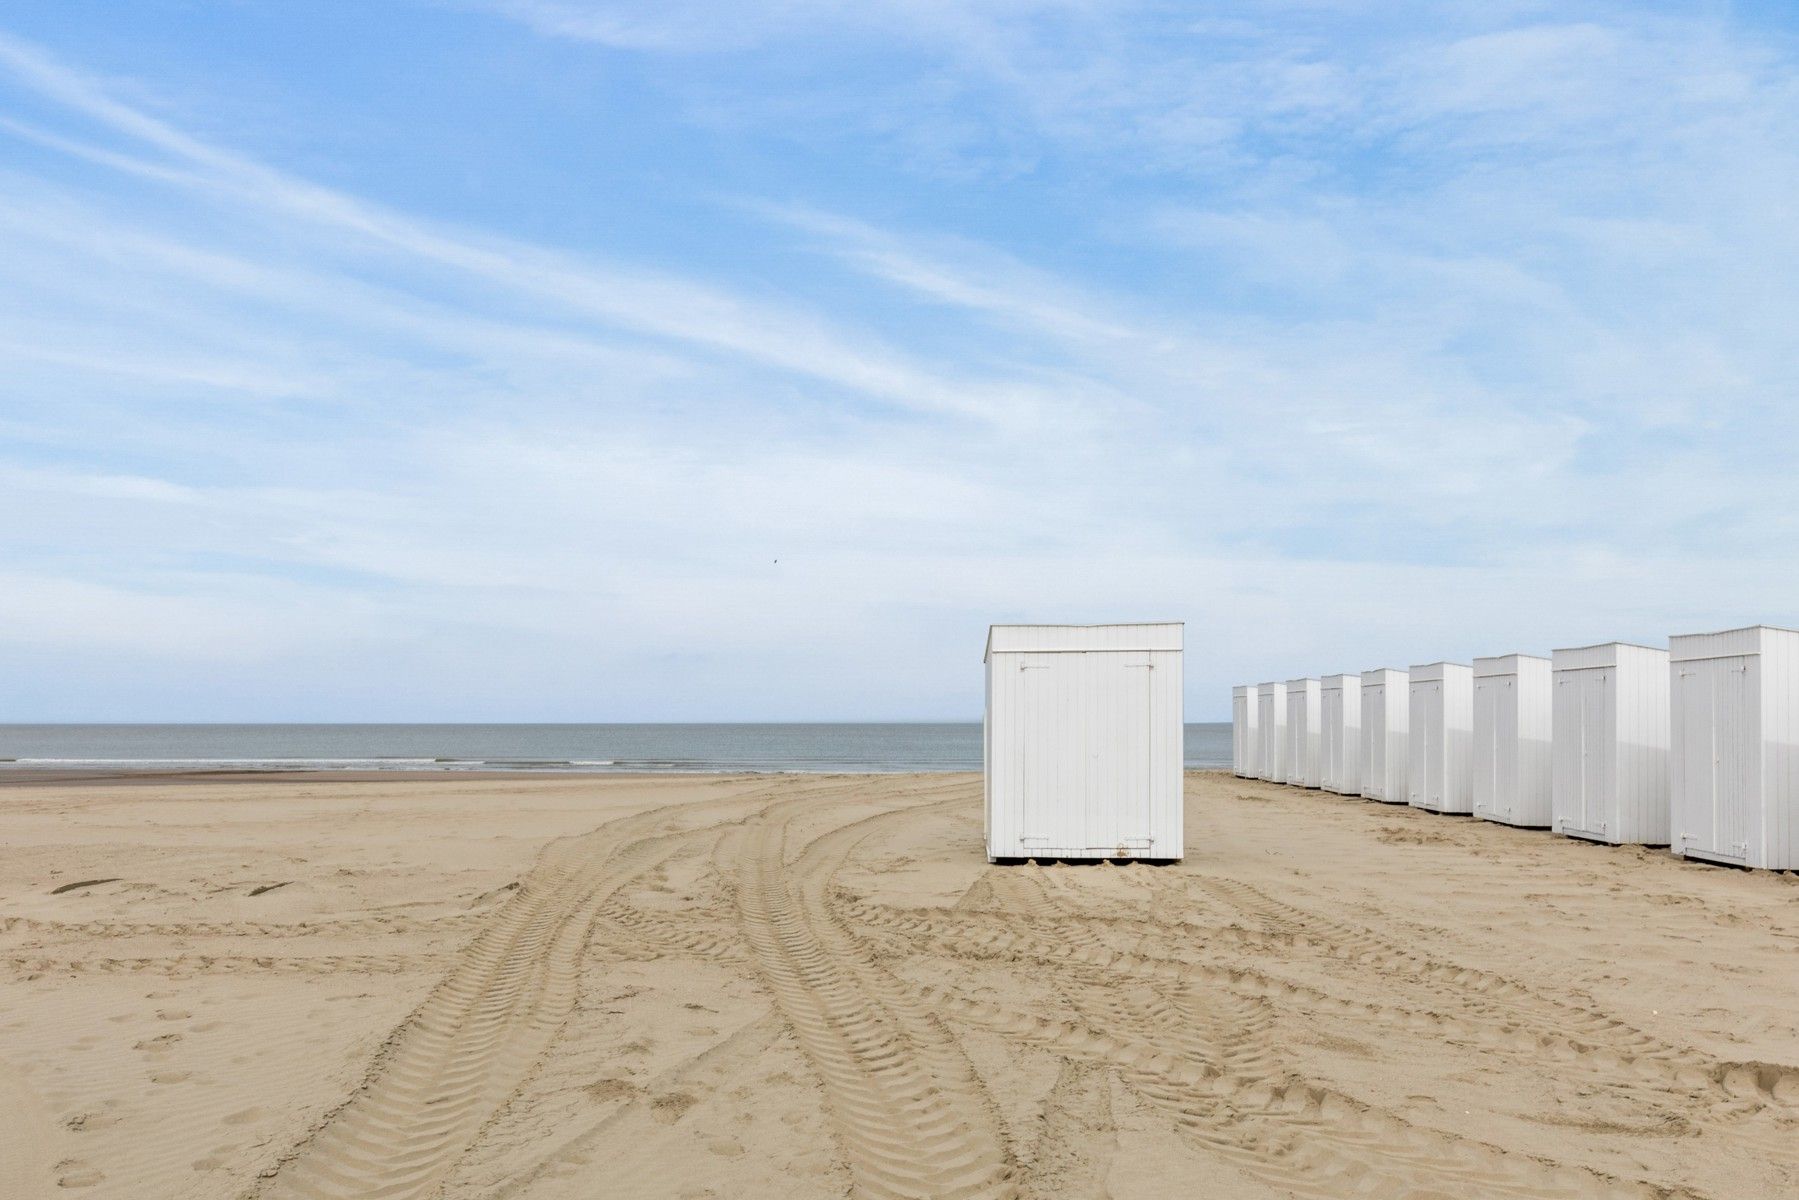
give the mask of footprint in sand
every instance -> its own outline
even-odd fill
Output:
[[[100,1184],[105,1177],[101,1172],[88,1164],[75,1159],[66,1159],[56,1164],[57,1183],[60,1188],[84,1188]]]
[[[115,1113],[103,1111],[77,1113],[66,1118],[63,1122],[64,1128],[76,1133],[97,1131],[116,1125],[120,1119]]]
[[[652,1116],[662,1124],[672,1124],[679,1120],[698,1100],[688,1093],[671,1093],[658,1096],[651,1103]]]
[[[586,1086],[585,1091],[592,1099],[602,1102],[627,1099],[635,1095],[638,1089],[628,1081],[620,1079],[610,1079],[596,1082]]]
[[[241,1125],[251,1123],[261,1118],[265,1112],[260,1107],[252,1107],[234,1112],[222,1118],[221,1123],[227,1125]]]
[[[228,1145],[216,1147],[205,1156],[194,1161],[191,1165],[192,1169],[199,1172],[205,1172],[219,1169],[227,1164],[234,1147]]]

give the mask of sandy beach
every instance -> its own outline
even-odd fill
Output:
[[[1204,773],[1187,777],[1187,860],[1176,867],[990,867],[980,853],[980,780],[973,776],[660,777],[80,780],[0,788],[0,1196],[187,1197],[1053,1197],[1787,1197],[1799,1193],[1799,878],[1681,864],[1661,852],[1607,847]]]

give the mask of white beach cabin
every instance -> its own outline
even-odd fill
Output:
[[[1233,774],[1242,778],[1255,778],[1258,774],[1258,689],[1253,685],[1244,685],[1233,688]]]
[[[1286,730],[1287,704],[1285,683],[1267,682],[1257,686],[1258,706],[1258,778],[1272,782],[1285,782],[1287,778],[1287,741]]]
[[[1407,783],[1409,714],[1410,701],[1408,672],[1390,669],[1376,669],[1361,674],[1362,736],[1362,796],[1386,803],[1408,803]]]
[[[1310,677],[1290,680],[1286,683],[1287,716],[1286,723],[1287,753],[1286,770],[1288,783],[1316,789],[1320,784],[1321,680]]]
[[[1670,840],[1669,779],[1669,655],[1666,650],[1622,643],[1554,650],[1552,806],[1554,831],[1570,836],[1615,844],[1667,845]]]
[[[1413,666],[1409,673],[1408,797],[1410,805],[1439,813],[1468,814],[1472,812],[1471,763],[1473,678],[1471,668],[1464,664],[1440,662]]]
[[[1362,687],[1360,674],[1338,674],[1324,677],[1321,684],[1320,784],[1324,789],[1343,795],[1360,796],[1362,784],[1361,762]]]
[[[1473,814],[1479,818],[1521,827],[1548,828],[1552,821],[1551,778],[1552,699],[1554,690],[1551,659],[1538,656],[1515,654],[1475,659],[1474,668],[1472,779]]]
[[[1183,625],[1178,623],[1087,625],[995,625],[990,628],[986,650],[987,707],[984,733],[986,835],[988,860],[1127,858],[1172,861],[1183,855]]]
[[[1799,632],[1763,626],[1717,633],[1676,636],[1670,639],[1671,735],[1670,757],[1671,849],[1679,855],[1741,866],[1783,870],[1799,869]]]

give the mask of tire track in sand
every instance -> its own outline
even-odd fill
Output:
[[[1111,1194],[1105,1179],[1118,1152],[1116,1124],[1110,1098],[1112,1072],[1095,1064],[1066,1059],[1059,1068],[1057,1080],[1044,1104],[1043,1116],[1030,1179],[1026,1184],[1021,1200],[1109,1200]]]
[[[575,1004],[580,959],[598,910],[616,891],[677,853],[694,839],[715,837],[718,823],[745,820],[771,794],[766,790],[697,804],[674,812],[655,810],[613,821],[588,834],[551,844],[511,898],[497,910],[424,1004],[389,1039],[364,1086],[314,1132],[256,1194],[271,1200],[399,1200],[430,1195],[487,1122],[533,1069]]]
[[[1024,870],[994,878],[985,891],[1025,911],[1032,925],[1049,918],[1059,934],[1045,959],[1060,958],[1074,968],[1060,990],[1082,1016],[1074,1023],[1019,1013],[934,987],[913,991],[919,1003],[1073,1059],[1091,1061],[1111,1069],[1196,1146],[1256,1178],[1297,1195],[1327,1200],[1347,1196],[1424,1198],[1469,1195],[1592,1200],[1654,1197],[1659,1189],[1419,1126],[1319,1082],[1281,1068],[1271,1053],[1272,1014],[1265,997],[1216,988],[1194,989],[1209,972],[1178,962],[1108,949],[1094,938],[1075,935],[1069,927],[1086,924],[1066,889]],[[830,895],[852,919],[872,916],[869,904],[836,888]],[[939,910],[943,924],[989,924],[990,916],[967,911],[959,920]]]
[[[785,862],[784,837],[793,806],[778,806],[745,834],[738,899],[742,928],[764,982],[818,1074],[850,1166],[856,1196],[894,1200],[980,1200],[1017,1195],[1014,1167],[991,1117],[986,1094],[950,1032],[874,961],[873,955],[830,918],[823,899],[836,863],[869,832],[868,823],[896,815],[891,812],[841,827],[814,841],[790,868]]]
[[[1444,961],[1399,945],[1371,929],[1318,914],[1273,898],[1248,883],[1220,878],[1197,881],[1204,889],[1331,957],[1403,981],[1421,985],[1472,1012],[1485,1012],[1493,1024],[1523,1028],[1543,1037],[1562,1037],[1579,1047],[1578,1055],[1602,1068],[1656,1080],[1670,1086],[1706,1091],[1748,1113],[1764,1108],[1789,1109],[1799,1103],[1799,1069],[1785,1064],[1717,1060],[1666,1042],[1604,1012],[1566,1000],[1550,998],[1503,974]]]
[[[918,989],[920,1000],[964,1021],[1067,1058],[1088,1060],[1109,1068],[1198,1147],[1258,1179],[1295,1195],[1322,1200],[1356,1197],[1431,1200],[1460,1196],[1511,1197],[1520,1200],[1663,1200],[1681,1193],[1507,1151],[1495,1146],[1419,1127],[1334,1089],[1291,1074],[1237,1075],[1168,1047],[1167,1029],[1132,1022],[1114,1032],[1088,1022],[1041,1017],[929,987]],[[1231,1057],[1228,1047],[1200,1058]]]

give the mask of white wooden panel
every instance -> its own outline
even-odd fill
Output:
[[[1668,755],[1669,749],[1669,655],[1665,649],[1622,644],[1619,648],[1615,723],[1618,740],[1615,806],[1618,815],[1615,840],[1620,843],[1665,846],[1670,842]]]
[[[1284,683],[1268,682],[1258,685],[1258,735],[1260,751],[1259,778],[1278,783],[1287,781],[1287,740],[1286,729],[1287,709],[1286,688]]]
[[[1363,700],[1364,712],[1362,732],[1363,782],[1361,793],[1366,799],[1382,800],[1386,771],[1385,743],[1386,739],[1386,707],[1385,684],[1377,671],[1363,674]]]
[[[1288,783],[1314,788],[1319,786],[1319,758],[1321,715],[1321,685],[1317,678],[1303,678],[1288,681],[1286,686],[1287,706],[1287,754],[1286,767]]]
[[[1325,677],[1321,685],[1320,783],[1323,788],[1343,795],[1360,795],[1362,787],[1362,686],[1360,676],[1339,674]]]
[[[1233,774],[1245,778],[1255,778],[1259,773],[1259,743],[1258,739],[1259,719],[1258,689],[1253,684],[1233,688]]]
[[[1768,630],[1765,636],[1761,665],[1762,675],[1758,696],[1761,703],[1760,740],[1760,824],[1765,857],[1754,865],[1777,870],[1799,870],[1799,635],[1787,630]]]
[[[1517,697],[1518,781],[1509,809],[1502,817],[1506,822],[1520,827],[1547,828],[1552,824],[1551,746],[1552,740],[1553,677],[1551,660],[1520,655],[1517,667]]]
[[[1010,656],[1019,675],[1021,710],[1027,716],[1020,741],[1021,778],[1026,805],[1022,813],[1020,842],[1027,850],[1086,846],[1086,741],[1081,704],[1084,656],[1030,655]]]
[[[1183,652],[1179,650],[1152,651],[1151,756],[1150,846],[1146,856],[1159,861],[1172,861],[1184,858],[1185,749]]]
[[[1381,669],[1363,673],[1363,796],[1386,803],[1406,803],[1408,799],[1409,712],[1410,704],[1409,674],[1403,671]]]
[[[1118,651],[1181,651],[1183,644],[1183,626],[1179,623],[1144,623],[1138,624],[1081,625],[995,625],[990,627],[986,652],[988,656],[998,653]]]

